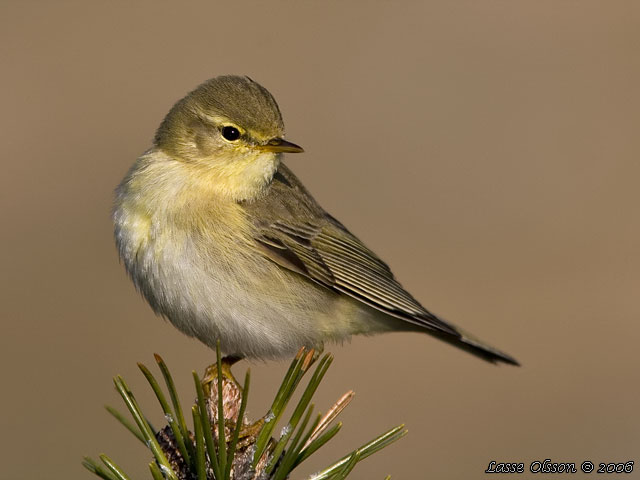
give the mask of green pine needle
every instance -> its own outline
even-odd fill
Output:
[[[85,468],[96,475],[105,480],[117,480],[116,478],[110,471],[106,470],[99,464],[94,460],[88,457],[84,457],[82,464]]]
[[[342,422],[338,422],[337,424],[332,427],[327,431],[317,438],[304,448],[302,449],[294,463],[293,468],[297,466],[305,460],[334,437],[340,430],[342,426]]]
[[[152,461],[149,465],[149,467],[153,480],[165,480],[156,462]]]
[[[342,423],[331,424],[351,400],[353,391],[343,395],[327,413],[314,415],[314,407],[311,401],[333,360],[329,353],[322,357],[296,405],[278,440],[273,440],[273,433],[302,379],[316,360],[314,350],[301,349],[292,362],[277,392],[267,417],[251,425],[244,425],[250,382],[250,370],[246,372],[244,387],[240,387],[228,369],[231,362],[227,361],[223,371],[220,345],[218,343],[216,368],[213,379],[210,366],[204,383],[194,370],[193,375],[197,398],[192,408],[193,434],[188,430],[175,385],[166,364],[158,354],[154,355],[165,382],[171,403],[167,399],[157,380],[147,367],[142,364],[138,365],[154,393],[168,423],[159,437],[143,413],[134,396],[122,377],[114,377],[114,383],[134,421],[130,421],[114,408],[107,405],[106,410],[120,423],[152,451],[154,459],[148,466],[153,480],[178,480],[178,476],[202,480],[230,480],[239,444],[245,453],[252,451],[251,465],[259,470],[256,475],[271,480],[286,480],[293,470],[334,437],[341,430]],[[407,433],[402,424],[358,448],[309,480],[344,480],[360,461],[394,442]],[[106,455],[100,455],[101,464],[85,456],[82,465],[102,480],[130,480],[121,468]],[[226,402],[241,402],[226,404],[227,410],[238,411],[236,419],[224,418],[225,404],[224,391],[225,384],[237,392]],[[217,409],[217,419],[212,423],[208,406]],[[210,386],[214,380],[217,387],[215,399]],[[180,475],[174,470],[168,458],[180,469]],[[226,422],[230,422],[228,439],[225,432]]]
[[[355,453],[359,453],[358,461],[362,460],[403,437],[408,432],[404,429],[404,425],[399,425],[357,449],[334,464],[326,469],[313,476],[308,480],[331,480],[336,473],[342,471],[343,466],[347,464]]]
[[[154,357],[161,371],[171,398],[176,415],[176,419],[180,428],[183,438],[189,438],[189,432],[187,428],[181,405],[177,391],[171,375],[168,368],[160,355],[154,353]],[[186,445],[190,457],[194,457],[193,443],[187,440]]]
[[[349,459],[343,468],[337,473],[332,477],[332,480],[344,480],[346,477],[353,469],[360,459],[360,451],[355,451],[349,458]]]
[[[292,470],[292,466],[299,453],[300,448],[303,443],[303,433],[310,419],[313,409],[312,405],[308,410],[302,422],[293,439],[289,448],[282,459],[281,463],[274,475],[273,480],[284,480]],[[274,451],[274,459],[276,453]]]
[[[220,466],[219,457],[215,447],[215,443],[213,438],[211,425],[204,396],[204,392],[202,383],[196,371],[192,372],[197,393],[197,408],[199,413],[200,421],[204,433],[204,442],[206,445],[208,455],[216,479],[222,478],[222,470]]]
[[[110,406],[105,406],[105,409],[114,417],[128,430],[146,446],[146,442],[144,438],[139,429],[130,422],[116,409]]]
[[[128,476],[123,472],[121,468],[114,463],[108,456],[102,454],[98,456],[111,472],[117,480],[130,480]]]
[[[295,390],[302,377],[313,361],[314,350],[308,351],[301,349],[293,361],[284,379],[273,403],[269,414],[259,434],[256,444],[257,445],[253,461],[253,467],[255,467],[264,453],[275,428]]]
[[[205,445],[203,430],[201,415],[197,406],[193,406],[192,408],[196,445],[196,464],[197,480],[207,480],[206,476]]]
[[[285,448],[291,435],[296,428],[300,419],[311,400],[315,392],[323,378],[333,359],[332,355],[328,354],[322,358],[315,371],[293,413],[289,422],[285,428],[285,432],[279,440],[272,454],[272,457],[267,467],[268,472],[272,471],[282,452]]]
[[[174,436],[180,452],[187,464],[191,463],[190,455],[186,447],[183,435],[180,426],[175,420],[176,416],[166,400],[166,399],[160,387],[155,378],[145,365],[138,363],[139,368],[149,383],[157,398]]]
[[[179,480],[171,468],[167,459],[157,441],[154,433],[151,427],[143,415],[133,395],[127,386],[122,377],[118,376],[114,380],[117,389],[123,399],[144,437],[146,444],[151,450],[159,464],[167,469],[167,475],[169,480]]]

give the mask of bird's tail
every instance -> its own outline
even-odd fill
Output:
[[[509,355],[486,344],[456,327],[454,327],[456,334],[434,330],[429,330],[426,332],[456,347],[466,351],[482,359],[494,364],[500,363],[504,363],[516,366],[520,366],[519,362]]]

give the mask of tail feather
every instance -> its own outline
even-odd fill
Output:
[[[426,332],[456,347],[466,351],[484,360],[494,364],[504,363],[520,367],[520,363],[511,356],[492,347],[459,330],[456,335],[431,330]]]

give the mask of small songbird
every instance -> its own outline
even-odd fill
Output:
[[[214,348],[219,339],[224,353],[238,357],[271,358],[289,354],[304,346],[322,349],[325,341],[341,341],[355,334],[370,334],[393,331],[422,331],[492,362],[518,363],[512,357],[485,344],[428,311],[397,282],[388,266],[338,221],[322,209],[282,160],[283,154],[304,152],[301,147],[284,139],[284,125],[278,105],[268,90],[246,76],[219,76],[203,83],[173,106],[156,132],[152,148],[139,157],[117,188],[113,214],[116,244],[127,271],[154,311],[170,320],[179,330]]]

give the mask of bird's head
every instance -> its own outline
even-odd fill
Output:
[[[235,200],[247,200],[257,197],[270,182],[278,167],[282,152],[297,153],[304,150],[299,146],[284,140],[284,126],[281,114],[275,99],[265,88],[247,77],[237,76],[220,76],[207,81],[176,103],[167,115],[157,131],[154,142],[155,146],[171,157],[193,168],[194,175],[201,175],[203,180],[213,183],[214,190]]]

